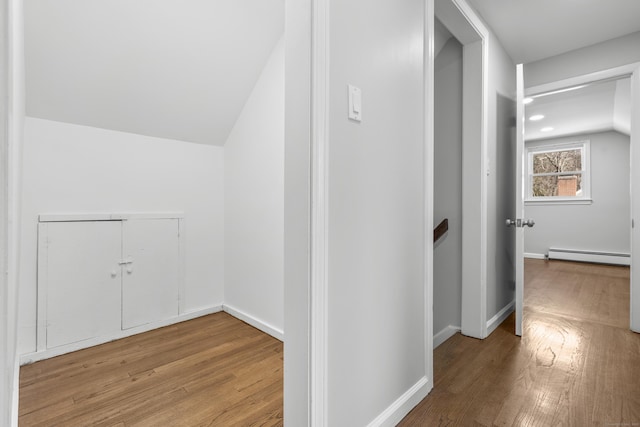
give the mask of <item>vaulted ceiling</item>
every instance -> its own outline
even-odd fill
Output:
[[[526,114],[525,135],[527,140],[543,139],[561,136],[610,130],[614,130],[629,135],[631,114],[630,107],[630,78],[600,82],[584,86],[576,86],[572,90],[538,96],[533,95],[533,101],[525,107]],[[545,116],[537,121],[531,121],[531,116]]]
[[[284,0],[30,0],[25,2],[25,29],[27,116],[192,142],[223,145],[271,52],[284,31]]]
[[[529,63],[640,31],[640,0],[466,0],[481,16],[496,35],[514,63]],[[546,117],[538,122],[526,121],[525,131],[527,139],[536,139],[613,129],[628,134],[630,123],[630,82],[626,80],[593,85],[573,91],[538,98],[526,108],[526,115],[542,114]],[[544,127],[552,127],[552,131],[540,132]]]
[[[27,85],[27,115],[34,117],[200,143],[220,145],[224,143],[272,50],[284,30],[284,0],[30,0],[25,3],[25,34]],[[468,0],[497,35],[514,62],[530,62],[640,30],[640,0]],[[603,105],[624,105],[624,99],[613,104],[611,92],[607,102],[593,102],[602,110]],[[446,42],[447,33],[445,27],[440,28]],[[607,117],[620,114],[610,110]]]
[[[515,63],[527,63],[563,53],[635,32],[640,31],[640,1],[636,0],[467,0],[479,13],[493,30],[508,53]]]

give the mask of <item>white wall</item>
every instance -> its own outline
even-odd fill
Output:
[[[185,213],[186,242],[186,307],[188,312],[223,304],[223,171],[223,148],[118,132],[27,117],[25,128],[23,183],[21,272],[19,338],[19,350],[21,354],[35,351],[36,327],[36,280],[37,226],[38,214],[68,212],[128,212],[179,211]]]
[[[491,319],[514,300],[515,294],[513,286],[512,260],[508,252],[507,241],[503,234],[508,230],[504,225],[504,207],[515,194],[509,195],[499,190],[501,183],[498,178],[504,164],[499,164],[503,151],[499,152],[499,147],[508,144],[514,144],[510,134],[504,127],[513,122],[509,110],[504,108],[503,99],[514,99],[516,90],[515,75],[515,65],[507,54],[494,34],[490,32],[489,45],[489,59],[488,123],[487,166],[488,170],[487,187],[488,214],[487,219],[487,321]]]
[[[225,306],[257,322],[254,326],[265,326],[271,334],[282,337],[284,324],[284,250],[283,246],[284,232],[284,41],[282,38],[277,44],[232,130],[224,148],[225,176],[225,294]]]
[[[332,426],[363,426],[369,424],[406,394],[420,395],[424,390],[426,335],[425,291],[424,130],[423,42],[424,26],[424,2],[420,0],[356,0],[345,2],[330,2],[330,88],[329,107],[328,268],[327,395],[328,419],[324,422]],[[362,122],[358,123],[347,119],[347,87],[349,83],[362,89]]]
[[[446,333],[449,326],[459,329],[461,325],[462,271],[462,134],[462,73],[463,69],[462,46],[456,38],[450,38],[435,59],[435,142],[434,150],[435,154],[434,211],[434,226],[445,218],[449,220],[449,230],[445,237],[434,248],[433,320],[433,332],[435,337],[439,333]]]
[[[565,204],[543,205],[528,204],[525,208],[526,217],[534,219],[536,223],[535,227],[525,232],[525,253],[546,254],[549,247],[626,253],[630,252],[630,170],[629,157],[630,141],[629,136],[613,131],[599,133],[528,142],[527,147],[533,147],[549,143],[572,142],[586,140],[590,141],[592,204],[586,205],[569,205]]]
[[[526,64],[524,68],[525,87],[531,87],[593,72],[600,71],[640,61],[640,31],[628,35],[545,59]]]

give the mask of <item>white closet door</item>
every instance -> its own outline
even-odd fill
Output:
[[[179,221],[175,219],[132,219],[123,222],[123,258],[124,262],[123,274],[122,328],[125,329],[177,316],[179,307],[179,282],[180,278],[179,247]]]
[[[39,256],[45,257],[40,263],[39,280],[45,280],[46,300],[46,346],[51,348],[99,336],[111,334],[121,329],[120,311],[121,299],[121,270],[118,263],[121,258],[121,221],[79,221],[77,222],[54,222],[41,224],[40,231],[47,236],[40,239]]]

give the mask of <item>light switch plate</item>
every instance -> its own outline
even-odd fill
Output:
[[[357,87],[352,85],[348,85],[348,98],[349,102],[348,109],[348,118],[360,122],[362,115],[362,104],[361,89]]]

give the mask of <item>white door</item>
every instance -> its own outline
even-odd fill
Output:
[[[524,83],[523,64],[517,64],[517,74],[516,141],[516,174],[515,181],[516,187],[515,210],[515,215],[513,219],[516,221],[513,228],[515,236],[515,254],[514,265],[515,269],[516,313],[515,331],[516,335],[521,336],[522,332],[523,299],[524,287],[524,226],[523,222],[524,214],[524,188],[525,182],[524,175],[525,171],[524,164],[524,126],[525,122],[524,101]]]
[[[132,219],[123,222],[123,237],[122,328],[125,329],[177,316],[179,308],[180,259],[179,246],[179,219]]]
[[[46,281],[46,347],[51,348],[117,332],[121,329],[120,313],[121,295],[121,276],[119,263],[121,252],[121,221],[78,221],[76,222],[53,222],[40,224],[39,232],[43,234],[40,240],[39,256],[44,257],[40,260],[39,279]]]
[[[631,100],[632,110],[630,138],[631,156],[631,216],[632,220],[631,237],[631,295],[630,318],[630,327],[632,331],[640,333],[640,275],[637,273],[640,268],[640,222],[639,227],[635,227],[635,220],[640,221],[640,194],[639,188],[640,182],[640,65],[638,65],[633,72],[631,76]]]

